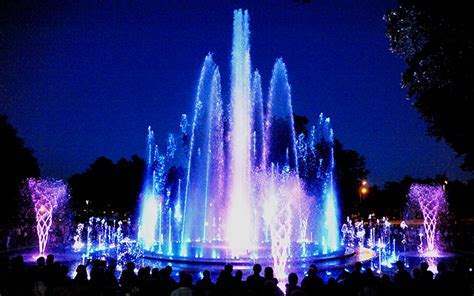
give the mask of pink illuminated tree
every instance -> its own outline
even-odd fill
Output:
[[[52,224],[54,210],[67,198],[67,185],[62,180],[42,179],[29,178],[27,181],[27,189],[33,203],[37,225],[37,230],[39,245],[39,255],[42,256],[44,255],[48,239],[49,230]]]

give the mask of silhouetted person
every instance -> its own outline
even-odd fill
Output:
[[[286,295],[292,295],[290,294],[294,291],[301,290],[301,288],[302,287],[298,286],[298,275],[297,277],[296,273],[290,273],[288,277],[288,283],[284,286],[286,286]]]
[[[418,285],[420,285],[421,281],[421,271],[418,267],[414,268],[412,272],[413,282]]]
[[[378,283],[377,279],[373,274],[373,272],[371,268],[367,268],[364,273],[363,276],[363,281],[362,290],[360,294],[362,296],[366,296],[377,295],[378,289]]]
[[[437,289],[439,293],[443,294],[447,292],[449,290],[451,282],[451,275],[447,269],[445,264],[443,262],[439,262],[437,265],[437,270],[438,272],[435,278],[435,282],[436,288]]]
[[[350,280],[349,285],[351,290],[356,291],[356,293],[359,293],[362,289],[364,285],[364,279],[362,273],[362,263],[360,262],[356,262],[354,266],[354,269],[350,276]]]
[[[48,254],[46,258],[46,263],[44,271],[45,271],[45,281],[49,287],[50,286],[53,284],[54,278],[54,255],[52,254]]]
[[[273,283],[274,295],[284,295],[283,291],[277,286],[278,284],[278,279],[275,278],[273,268],[269,267],[265,267],[264,272],[264,276],[265,282],[264,287],[266,286],[268,290],[269,285],[266,283],[271,282]]]
[[[28,276],[25,268],[23,256],[15,256],[10,262],[10,274],[8,278],[8,285],[10,285],[9,293],[6,293],[6,295],[27,295],[32,288],[32,284]]]
[[[403,261],[397,261],[396,263],[397,271],[394,277],[394,286],[398,289],[404,291],[408,290],[410,287],[412,278],[409,272],[405,270]]]
[[[265,280],[261,275],[260,277],[260,273],[262,270],[262,266],[259,264],[255,264],[253,267],[253,274],[247,277],[246,284],[247,282],[247,287],[250,293],[252,293],[256,295],[261,295],[263,292],[263,285],[264,287]]]
[[[209,270],[204,270],[203,274],[203,278],[197,281],[196,286],[196,295],[201,296],[208,296],[212,294],[215,288],[215,284],[212,281],[210,277],[211,274],[210,274]]]
[[[322,279],[316,274],[318,268],[314,265],[308,269],[307,274],[303,279],[301,283],[301,287],[305,292],[306,293],[310,295],[319,293],[322,288],[324,283]]]
[[[232,275],[233,267],[231,264],[226,264],[224,268],[221,272],[216,282],[216,288],[217,292],[223,295],[230,295],[234,285],[234,279]]]
[[[178,284],[179,288],[175,289],[171,294],[171,296],[190,296],[194,295],[194,293],[192,287],[192,278],[191,274],[181,271],[179,274],[179,279],[180,279]]]
[[[420,284],[426,287],[432,286],[434,275],[432,271],[428,270],[429,266],[427,262],[422,262],[420,265]]]
[[[137,281],[137,276],[134,271],[135,265],[132,261],[126,264],[126,269],[122,271],[120,278],[120,284],[122,288],[125,293],[130,293],[133,287],[136,285]]]
[[[393,286],[390,280],[390,279],[389,275],[385,274],[383,274],[380,280],[379,289],[378,288],[379,295],[387,296],[394,295],[396,295],[395,294],[393,290]]]
[[[111,263],[106,267],[104,277],[105,279],[104,296],[115,295],[117,295],[119,287],[118,281],[115,275],[116,267],[115,263]]]
[[[91,287],[92,287],[97,291],[101,291],[105,285],[105,262],[98,260],[94,260],[92,264],[92,268],[90,272],[90,281]]]
[[[170,266],[166,266],[165,268],[161,269],[159,273],[160,275],[160,283],[159,285],[163,292],[159,295],[170,295],[170,293],[174,290],[178,288],[178,285],[176,281],[171,277],[172,271],[172,267]]]
[[[235,274],[234,281],[234,285],[232,295],[238,296],[239,295],[246,296],[248,293],[247,286],[245,281],[242,281],[243,276],[243,272],[241,270],[237,270]]]
[[[325,291],[324,295],[328,295],[333,296],[343,294],[339,292],[341,291],[340,290],[336,280],[334,277],[330,277],[327,284],[324,289]]]

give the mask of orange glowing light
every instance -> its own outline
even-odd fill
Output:
[[[364,187],[363,187],[360,189],[362,195],[363,194],[367,194],[368,192],[368,188]]]

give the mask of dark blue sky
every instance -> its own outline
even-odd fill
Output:
[[[59,3],[18,4],[4,8],[1,22],[0,73],[0,113],[5,113],[39,159],[44,176],[67,178],[74,173],[83,171],[100,155],[115,160],[135,154],[144,155],[147,127],[151,124],[162,144],[168,133],[178,130],[181,113],[191,114],[198,74],[205,55],[211,51],[221,69],[224,96],[228,95],[233,8],[248,8],[251,19],[252,64],[259,69],[263,79],[264,89],[268,89],[272,65],[276,58],[283,57],[288,69],[295,112],[315,120],[321,111],[331,118],[336,136],[346,148],[354,149],[366,157],[370,183],[381,184],[386,181],[399,181],[403,176],[428,177],[447,172],[449,178],[467,178],[458,167],[460,162],[448,146],[425,135],[426,125],[411,106],[400,86],[400,74],[404,67],[403,61],[390,53],[382,15],[396,3],[389,1],[319,0],[307,4],[302,1],[190,1],[162,4],[124,0],[120,1],[82,1]]]

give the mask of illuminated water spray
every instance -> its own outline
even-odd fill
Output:
[[[182,116],[180,125],[181,137],[169,138],[166,153],[157,153],[153,131],[149,128],[147,145],[148,155],[141,209],[139,243],[154,256],[180,257],[180,260],[239,260],[250,262],[260,259],[273,263],[277,276],[283,276],[287,265],[291,260],[321,254],[320,248],[323,244],[327,252],[337,251],[338,247],[338,210],[334,171],[334,139],[329,119],[320,114],[310,135],[296,134],[290,85],[286,65],[281,58],[276,59],[271,75],[268,92],[262,90],[262,78],[258,70],[252,68],[250,53],[250,40],[249,15],[247,11],[235,10],[234,15],[232,45],[230,90],[221,91],[221,75],[211,53],[205,57],[200,73],[191,117]],[[228,92],[229,98],[223,98]]]
[[[62,180],[40,179],[29,178],[27,181],[27,189],[31,197],[33,203],[37,225],[37,231],[39,247],[39,255],[44,256],[48,240],[49,231],[52,224],[54,211],[65,199],[67,195],[67,187]]]
[[[443,186],[439,185],[412,184],[410,188],[409,195],[410,201],[418,205],[423,216],[424,234],[426,242],[426,249],[421,251],[426,255],[435,255],[439,252],[437,241],[437,228],[440,216],[446,209],[446,201],[445,192]]]

